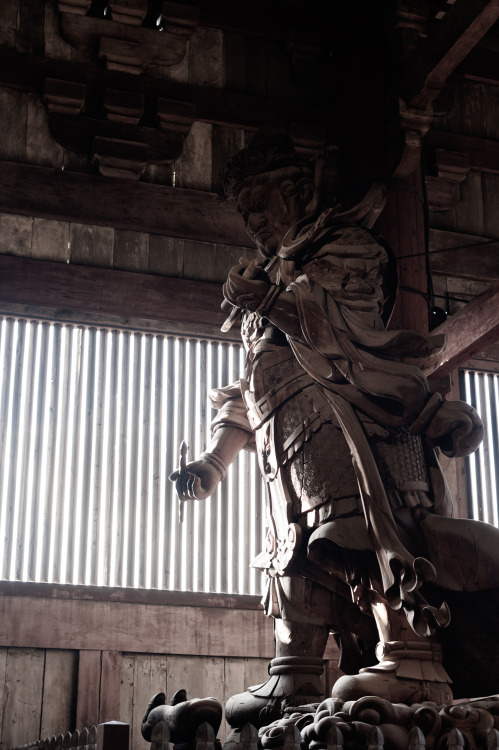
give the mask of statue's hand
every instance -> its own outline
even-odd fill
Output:
[[[183,471],[179,469],[173,472],[170,476],[170,480],[175,482],[177,494],[180,500],[188,500],[192,499],[203,500],[212,495],[222,478],[222,475],[218,469],[206,460],[202,459],[188,463]]]
[[[248,310],[252,312],[256,311],[265,299],[271,286],[270,281],[266,275],[260,273],[257,264],[252,265],[251,262],[249,266],[245,266],[241,264],[234,266],[229,273],[227,280],[224,285],[223,290],[225,299],[234,306]],[[249,276],[253,274],[258,274],[261,278],[252,278]]]
[[[460,401],[445,401],[442,405],[429,424],[425,431],[426,438],[434,447],[438,446],[444,454],[450,457],[460,457],[468,455],[476,449],[482,440],[483,436],[483,424],[477,412],[467,403]]]

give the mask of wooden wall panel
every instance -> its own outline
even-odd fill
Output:
[[[124,703],[121,708],[121,720],[131,724],[131,745],[133,750],[147,746],[141,735],[140,730],[141,721],[148,703],[152,696],[159,692],[167,693],[167,656],[158,655],[126,654],[123,659],[124,671],[122,678],[122,684],[121,699]],[[122,689],[125,684],[129,690]]]
[[[36,651],[32,649],[8,649],[5,673],[4,716],[2,731],[3,748],[17,747],[27,742],[29,738],[34,739],[39,737],[41,718],[43,679],[45,655],[43,651]]]
[[[3,737],[3,728],[4,720],[9,720],[5,710],[8,696],[6,682],[6,672],[8,649],[0,649],[0,708],[1,706],[0,715],[0,738]]]
[[[76,682],[78,666],[78,651],[48,650],[45,655],[45,669],[43,683],[41,725],[40,736],[45,737],[64,733],[75,726],[76,692]]]
[[[101,673],[100,686],[99,709],[99,723],[117,720],[120,714],[120,697],[122,665],[122,652],[105,650],[101,656]]]
[[[80,729],[84,727],[88,727],[99,723],[99,702],[101,670],[101,652],[97,650],[80,650],[79,655],[77,686],[76,728]],[[68,640],[70,643],[73,639],[69,636]]]
[[[15,91],[0,88],[0,110],[2,113],[2,131],[3,135],[0,141],[0,158],[16,161],[24,161],[26,154],[27,120],[28,106],[28,100],[25,94]]]

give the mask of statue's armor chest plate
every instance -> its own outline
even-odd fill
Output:
[[[286,495],[290,509],[290,516],[296,520],[314,510],[316,523],[323,523],[326,519],[361,513],[358,485],[348,444],[330,406],[324,387],[316,382],[298,363],[284,336],[266,320],[254,314],[246,316],[243,331],[248,358],[246,387],[243,393],[248,410],[249,421],[255,431],[261,469],[272,495],[275,482],[281,485],[280,496]],[[427,492],[429,488],[421,439],[402,428],[393,433],[366,420],[364,427],[368,441],[390,500],[396,506],[403,504],[403,493]]]
[[[256,336],[258,322],[254,316],[245,331],[247,338],[245,342],[248,353],[247,389],[244,394],[250,423],[255,430],[261,469],[271,491],[275,482],[282,483],[292,509],[292,517],[296,519],[315,508],[322,507],[320,520],[335,514],[349,514],[360,511],[357,498],[358,488],[348,446],[322,389],[297,361],[285,338],[278,339],[263,321]]]

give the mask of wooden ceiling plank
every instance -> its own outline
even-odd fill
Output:
[[[427,108],[440,91],[448,77],[478,43],[499,17],[499,0],[457,0],[442,20],[434,24],[432,31],[415,52],[402,76],[400,91],[405,101],[410,107]]]
[[[433,330],[431,334],[438,334],[443,333],[447,335],[447,346],[444,352],[436,357],[423,368],[426,374],[441,378],[450,373],[476,355],[499,340],[499,281],[482,293],[456,313],[447,319],[445,323]]]

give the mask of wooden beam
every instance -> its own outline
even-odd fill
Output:
[[[447,337],[447,349],[423,368],[426,374],[441,378],[448,374],[482,351],[488,346],[499,340],[499,282],[495,282],[490,288],[470,302],[455,314],[448,318],[446,322],[432,331],[432,334],[446,333]]]
[[[430,265],[432,273],[455,276],[485,282],[492,282],[499,279],[499,240],[491,240],[483,237],[442,230],[430,229],[429,237],[430,243]]]
[[[272,618],[265,617],[261,611],[173,606],[149,605],[68,599],[32,598],[27,608],[26,597],[0,597],[0,613],[2,628],[0,634],[0,648],[60,649],[62,643],[75,650],[97,652],[105,650],[151,654],[170,654],[208,656],[259,658],[272,657],[274,653]],[[95,653],[87,666],[94,669],[98,658]]]
[[[8,162],[0,162],[0,211],[10,213],[138,231],[155,234],[247,247],[250,243],[243,224],[232,205],[220,202],[219,196],[213,193],[170,187],[148,183],[131,181]]]
[[[0,256],[0,300],[15,303],[27,303],[35,305],[51,305],[58,308],[91,312],[107,315],[126,315],[139,318],[170,321],[174,323],[203,323],[221,326],[226,316],[221,310],[222,290],[219,284],[91,267],[5,256]]]
[[[448,77],[478,43],[499,17],[499,0],[457,0],[441,21],[434,23],[432,31],[415,52],[402,75],[400,83],[400,93],[408,106],[418,108],[427,108],[440,91]]]
[[[100,587],[96,586],[55,584],[9,581],[0,581],[0,598],[10,596],[19,597],[69,600],[78,599],[90,602],[97,601],[146,605],[188,607],[248,610],[262,611],[261,597],[249,595],[235,595],[199,592],[191,592],[113,587]]]
[[[471,168],[478,169],[485,172],[499,174],[499,141],[495,140],[470,136],[431,129],[424,137],[425,146],[434,149],[444,149],[469,155]]]

